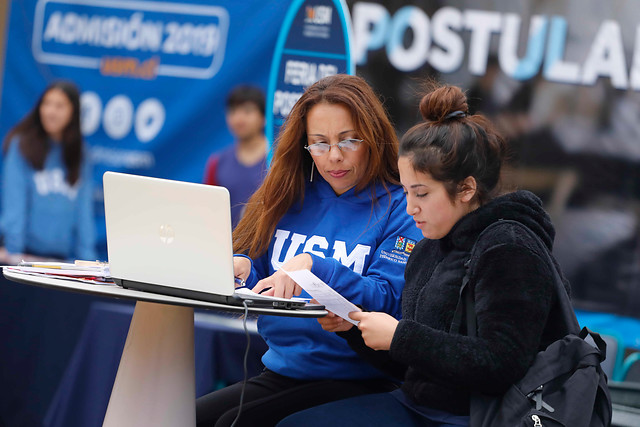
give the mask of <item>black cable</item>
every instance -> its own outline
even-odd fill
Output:
[[[247,300],[243,300],[244,311],[243,326],[245,334],[247,340],[247,344],[244,356],[243,367],[244,377],[241,392],[238,413],[236,417],[232,423],[230,427],[234,427],[239,419],[241,414],[244,396],[245,388],[247,382],[248,376],[248,370],[247,363],[250,345],[250,335],[247,328],[248,308],[247,304]]]

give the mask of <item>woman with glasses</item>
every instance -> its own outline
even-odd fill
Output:
[[[269,173],[262,185],[248,202],[246,213],[234,231],[234,251],[239,254],[234,261],[235,274],[257,292],[283,297],[301,294],[301,288],[282,271],[309,270],[349,300],[369,310],[386,312],[398,318],[400,295],[404,286],[403,271],[410,252],[421,236],[405,212],[406,206],[398,175],[397,158],[398,144],[396,134],[377,96],[364,80],[356,76],[337,75],[322,79],[307,89],[292,109],[281,131]],[[258,322],[259,330],[269,347],[262,360],[266,368],[262,374],[249,380],[244,391],[242,411],[236,426],[272,426],[289,414],[323,403],[347,397],[390,390],[397,387],[378,371],[360,359],[344,340],[322,329],[315,319],[268,316],[261,316]],[[242,382],[199,398],[197,404],[198,426],[229,426],[238,414]]]

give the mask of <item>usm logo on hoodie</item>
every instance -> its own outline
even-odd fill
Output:
[[[358,274],[362,274],[365,264],[366,257],[371,253],[371,247],[367,245],[357,244],[355,248],[347,254],[346,241],[335,240],[329,251],[329,243],[326,237],[317,235],[309,236],[297,233],[292,233],[285,230],[277,229],[275,233],[275,239],[271,261],[272,266],[274,270],[279,269],[283,264],[296,255],[300,247],[304,244],[303,248],[301,252],[313,254],[323,258],[330,256],[338,261]],[[288,240],[290,243],[283,260],[281,258],[284,245]]]

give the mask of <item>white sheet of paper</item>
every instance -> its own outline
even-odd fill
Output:
[[[289,272],[283,270],[288,275],[301,287],[313,297],[319,303],[325,306],[326,310],[330,311],[357,326],[359,322],[349,318],[348,313],[355,311],[363,311],[350,302],[320,279],[309,270],[301,270]]]

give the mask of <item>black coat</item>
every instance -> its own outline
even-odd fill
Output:
[[[470,280],[470,286],[475,289],[475,306],[477,314],[478,338],[448,333],[458,300],[460,286],[465,273],[464,263],[469,259],[471,250],[479,235],[487,226],[502,219],[516,220],[535,232],[551,251],[555,231],[539,200],[533,193],[518,191],[497,198],[460,219],[448,234],[438,241],[424,239],[417,244],[408,261],[405,272],[406,284],[403,293],[402,317],[395,332],[389,352],[374,351],[365,346],[356,328],[341,335],[348,339],[351,346],[366,359],[388,373],[403,379],[402,389],[415,403],[457,414],[469,414],[469,393],[473,391],[489,394],[500,394],[524,375],[537,352],[566,332],[547,324],[548,315],[555,301],[553,266],[548,264],[531,237],[509,223],[495,227],[490,235],[483,235],[478,244],[479,251]]]

